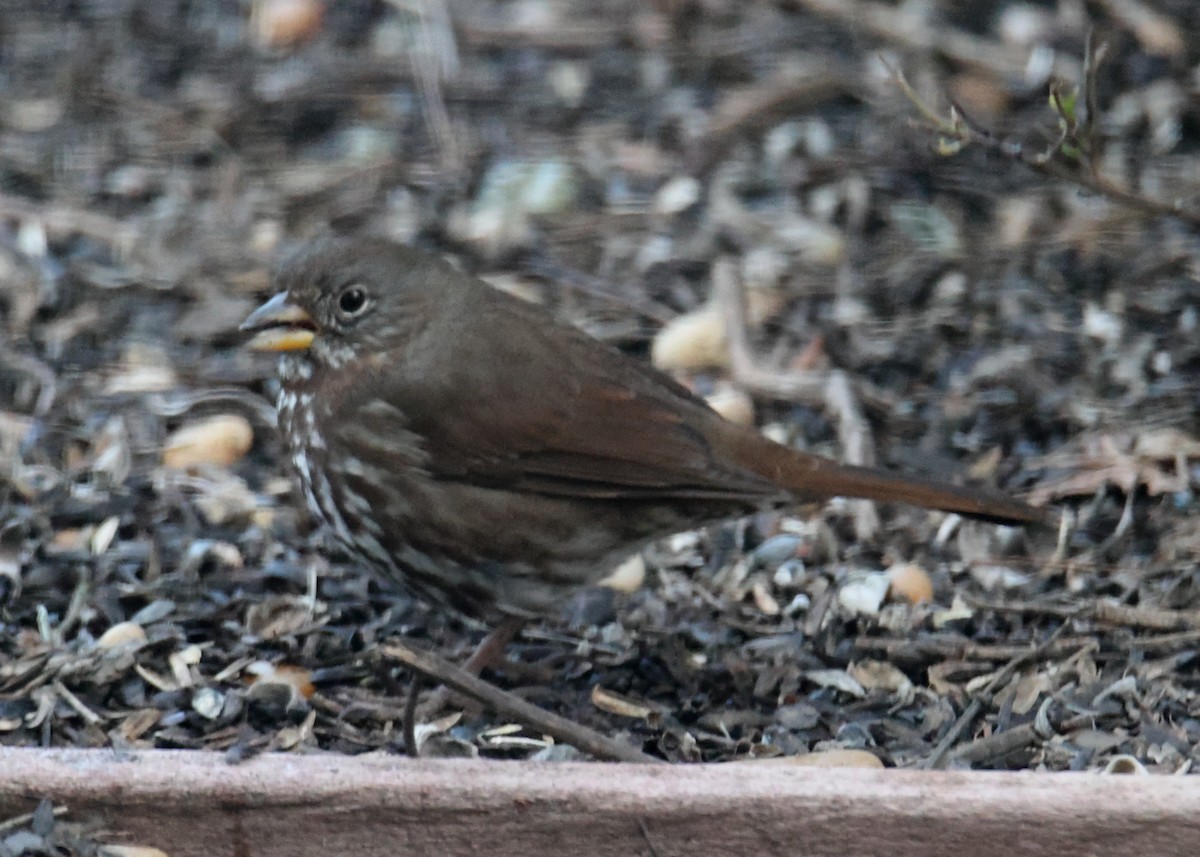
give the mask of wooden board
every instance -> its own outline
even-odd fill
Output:
[[[116,841],[158,847],[172,857],[227,855],[247,857],[410,854],[583,857],[587,855],[727,855],[752,854],[962,857],[973,853],[1039,855],[1130,853],[1162,855],[1195,853],[1200,839],[1200,778],[1074,774],[927,772],[818,769],[755,762],[710,766],[663,766],[465,761],[414,761],[392,756],[266,755],[233,767],[214,754],[183,751],[147,751],[125,756],[102,750],[0,749],[0,812],[4,817],[30,810],[43,795],[69,808],[71,819],[100,821]]]

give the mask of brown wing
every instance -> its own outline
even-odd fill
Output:
[[[437,476],[544,493],[596,497],[671,496],[754,501],[783,493],[767,479],[716,456],[704,431],[717,417],[701,400],[657,371],[572,328],[553,321],[539,309],[495,292],[480,282],[468,301],[399,354],[390,355],[386,388],[375,391],[406,416],[407,430],[420,436],[428,456],[426,467]]]

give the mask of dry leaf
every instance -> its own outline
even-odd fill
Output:
[[[652,213],[663,215],[670,215],[679,213],[690,208],[698,202],[702,193],[702,188],[698,180],[691,176],[678,176],[669,180],[655,193],[651,206]]]
[[[93,532],[89,545],[91,554],[98,556],[106,552],[116,535],[121,521],[118,516],[112,516],[103,521]]]
[[[246,627],[251,633],[264,639],[276,639],[293,633],[309,625],[313,619],[313,606],[307,599],[282,595],[267,598],[258,603],[251,605],[247,612]]]
[[[164,713],[157,708],[146,708],[134,711],[124,718],[116,729],[117,733],[127,741],[135,741],[160,722]]]
[[[1053,683],[1050,677],[1044,673],[1038,672],[1027,675],[1015,677],[1011,685],[1013,695],[1012,708],[1013,714],[1024,715],[1033,710],[1043,693],[1050,691],[1053,687]]]
[[[897,694],[904,701],[910,700],[914,692],[914,688],[910,679],[897,667],[886,662],[874,660],[866,660],[850,664],[847,673],[867,690],[881,690]]]
[[[223,476],[213,473],[211,478],[193,480],[189,485],[197,490],[194,502],[206,521],[217,526],[237,520],[250,518],[258,508],[258,499],[241,478],[227,473]]]
[[[832,688],[860,699],[866,696],[866,690],[860,683],[844,670],[833,669],[807,670],[803,676],[810,681],[822,687]]]
[[[1091,436],[1082,441],[1082,453],[1058,453],[1037,461],[1038,466],[1064,470],[1064,475],[1045,481],[1030,494],[1029,501],[1035,505],[1042,505],[1053,499],[1077,496],[1089,496],[1106,487],[1116,487],[1128,495],[1140,485],[1152,496],[1186,490],[1189,484],[1188,461],[1200,458],[1200,441],[1176,429],[1158,429],[1137,436],[1107,434]]]

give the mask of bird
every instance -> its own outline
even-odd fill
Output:
[[[425,601],[487,621],[525,620],[555,613],[577,591],[601,580],[623,561],[657,539],[757,511],[844,497],[901,502],[1006,524],[1039,523],[1045,512],[997,491],[841,463],[779,444],[752,427],[729,422],[669,375],[553,316],[544,308],[505,293],[429,252],[380,238],[332,238],[310,242],[277,270],[274,294],[242,322],[249,349],[280,354],[277,412],[282,439],[307,507],[355,559]]]

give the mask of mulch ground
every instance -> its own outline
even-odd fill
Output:
[[[378,657],[379,643],[397,635],[460,662],[486,630],[382,588],[324,542],[296,505],[274,428],[272,362],[241,350],[237,324],[268,290],[271,265],[289,249],[324,231],[384,235],[451,255],[463,266],[672,371],[730,413],[809,450],[950,477],[966,474],[1054,508],[1058,530],[1013,531],[910,509],[838,503],[676,536],[646,554],[641,588],[586,592],[558,619],[529,628],[489,680],[539,705],[671,761],[720,761],[858,748],[888,766],[1189,771],[1200,743],[1197,417],[1200,121],[1193,69],[1200,53],[1200,11],[1190,2],[1087,4],[1088,21],[1027,4],[942,3],[925,22],[887,5],[871,20],[854,2],[338,2],[309,22],[302,3],[155,2],[9,4],[0,17],[0,739],[4,744],[200,748],[240,758],[258,751],[399,752],[407,673]],[[423,754],[570,759],[576,751],[473,706],[450,706],[420,730]],[[1036,160],[1081,158],[1062,123],[1080,114],[1046,98],[1052,74],[1080,83],[1091,26],[1108,46],[1089,66],[1097,97],[1085,167],[1048,176]],[[947,117],[952,98],[977,136],[967,142],[929,128],[888,69],[901,69],[920,100]],[[730,354],[720,284],[746,292],[749,328]]]

